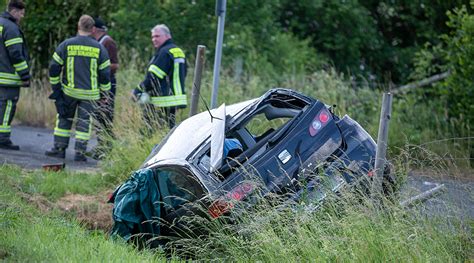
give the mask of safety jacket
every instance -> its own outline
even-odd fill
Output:
[[[16,19],[7,12],[5,12],[0,15],[0,87],[20,87],[23,81],[30,79],[28,62],[29,64],[29,58],[26,43],[22,32],[16,23]]]
[[[187,67],[184,52],[169,39],[158,49],[148,65],[146,77],[144,81],[138,85],[137,89],[142,92],[147,91],[150,95],[150,103],[159,107],[167,107],[180,106],[185,107],[187,104],[187,99],[185,93],[185,89],[184,85]]]
[[[98,42],[90,36],[83,36],[79,35],[66,40],[59,45],[54,53],[50,63],[49,74],[51,83],[54,91],[60,89],[68,96],[81,100],[96,100],[100,99],[101,93],[110,90],[111,86],[110,81],[110,62],[108,54],[104,47]],[[62,77],[60,80],[61,71],[62,69]]]

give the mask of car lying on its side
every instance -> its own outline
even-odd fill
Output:
[[[369,178],[373,173],[376,145],[371,136],[356,122],[347,115],[341,118],[335,115],[330,107],[319,101],[292,90],[279,88],[270,90],[259,98],[227,106],[223,105],[216,109],[198,114],[182,122],[167,135],[160,144],[155,147],[140,169],[126,182],[115,191],[111,199],[114,204],[113,216],[115,223],[113,233],[128,239],[134,234],[148,233],[154,236],[170,234],[170,229],[165,225],[172,224],[177,218],[194,213],[191,204],[198,202],[204,205],[210,218],[218,218],[233,208],[233,202],[245,200],[256,190],[254,182],[259,184],[259,194],[292,192],[291,198],[297,200],[303,193],[318,202],[325,198],[327,190],[337,192],[343,185],[352,184],[362,178]],[[321,178],[325,179],[324,188]]]

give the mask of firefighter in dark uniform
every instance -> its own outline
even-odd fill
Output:
[[[50,81],[53,91],[49,98],[55,100],[55,104],[58,111],[56,125],[54,131],[54,146],[50,151],[46,151],[45,155],[60,158],[65,158],[65,150],[68,146],[74,117],[77,109],[77,118],[75,136],[76,141],[75,146],[76,152],[74,158],[75,161],[86,161],[87,159],[85,155],[87,144],[91,136],[92,128],[92,117],[95,112],[95,106],[98,100],[106,98],[111,87],[110,80],[110,62],[108,54],[105,48],[91,36],[93,26],[94,22],[93,18],[87,15],[83,15],[79,20],[78,27],[78,35],[68,39],[61,43],[54,52],[49,69]]]
[[[169,28],[165,25],[161,24],[154,27],[151,31],[152,41],[156,51],[148,66],[145,80],[138,85],[132,92],[133,98],[139,101],[145,91],[150,97],[149,101],[145,104],[144,113],[144,117],[150,127],[154,128],[156,121],[162,119],[164,114],[170,128],[174,127],[175,123],[176,108],[185,108],[187,104],[184,85],[187,67],[184,52],[173,43],[171,34]]]
[[[8,3],[7,11],[0,15],[0,149],[19,150],[19,146],[13,144],[10,139],[11,131],[11,123],[15,113],[20,93],[20,87],[28,87],[30,83],[30,77],[28,64],[29,60],[26,44],[23,34],[19,27],[20,20],[23,18],[25,11],[25,4],[21,1],[12,1]]]

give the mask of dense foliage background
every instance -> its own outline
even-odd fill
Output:
[[[371,0],[276,0],[271,2],[260,0],[228,0],[225,29],[223,66],[226,73],[237,77],[243,84],[256,76],[272,80],[277,85],[286,84],[286,80],[295,76],[309,76],[317,70],[335,68],[355,88],[368,85],[373,88],[383,89],[393,82],[397,86],[450,70],[451,76],[442,82],[414,92],[420,104],[430,100],[437,100],[438,111],[444,111],[446,121],[459,123],[471,130],[470,125],[474,122],[473,103],[474,82],[473,41],[474,25],[471,5],[468,0],[420,0],[416,1],[398,0],[375,1]],[[121,49],[120,56],[123,69],[133,65],[140,69],[148,60],[153,51],[150,41],[150,28],[159,23],[165,23],[170,27],[174,39],[186,51],[191,66],[197,45],[202,44],[208,46],[207,69],[212,65],[216,36],[217,18],[215,14],[215,0],[139,0],[135,1],[75,0],[37,0],[27,1],[27,14],[22,24],[32,54],[35,74],[43,76],[55,46],[64,39],[75,34],[77,21],[81,14],[103,17],[108,23],[110,33],[117,41]]]
[[[415,53],[423,49],[426,43],[437,45],[440,41],[439,36],[449,33],[447,12],[465,5],[469,14],[469,1],[465,0],[434,1],[430,0],[409,1],[403,0],[376,1],[368,0],[303,0],[299,1],[277,0],[270,3],[262,0],[228,0],[227,7],[225,42],[225,63],[232,64],[235,58],[243,58],[247,69],[252,71],[259,70],[263,65],[272,65],[271,69],[286,71],[293,67],[309,69],[320,66],[324,62],[332,64],[339,70],[361,78],[367,78],[380,82],[390,80],[396,83],[403,83],[407,81],[413,69]],[[165,23],[169,25],[177,42],[187,50],[188,54],[193,54],[198,43],[206,45],[212,55],[215,42],[215,36],[217,19],[214,13],[215,0],[142,0],[134,1],[118,0],[114,1],[94,0],[90,1],[80,0],[75,1],[40,0],[27,2],[27,14],[23,27],[37,64],[45,67],[52,51],[58,42],[75,34],[78,17],[85,13],[95,16],[101,16],[108,22],[111,35],[118,40],[119,44],[129,50],[139,50],[140,55],[147,59],[152,50],[149,41],[149,31],[156,23]]]

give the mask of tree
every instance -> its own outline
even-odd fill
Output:
[[[450,116],[456,118],[463,120],[469,125],[474,125],[474,15],[468,13],[467,9],[464,5],[462,8],[455,9],[453,12],[449,11],[448,14],[449,20],[447,24],[452,30],[449,34],[442,35],[442,38],[446,46],[444,57],[447,63],[446,68],[452,72],[452,73],[444,83],[441,94],[446,97],[448,103]]]
[[[32,63],[35,69],[33,73],[41,73],[40,69],[47,67],[55,48],[59,43],[67,38],[75,35],[77,31],[77,24],[79,19],[82,14],[88,14],[92,16],[100,15],[107,18],[107,13],[114,5],[107,0],[74,0],[56,1],[37,0],[27,2],[27,9],[25,18],[22,22],[22,26],[30,51],[32,59]]]

